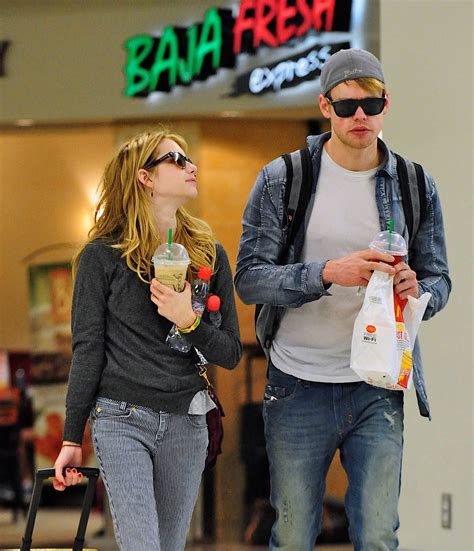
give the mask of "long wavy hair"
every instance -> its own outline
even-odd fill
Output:
[[[94,216],[94,224],[88,234],[88,240],[74,258],[72,264],[73,275],[75,276],[82,252],[87,244],[94,240],[103,239],[113,247],[121,251],[129,268],[136,273],[142,281],[149,282],[151,270],[151,258],[157,246],[166,241],[167,236],[160,236],[156,227],[150,199],[138,178],[138,170],[144,167],[147,161],[155,156],[159,145],[165,138],[176,142],[186,153],[188,148],[185,140],[180,136],[171,132],[166,127],[161,127],[157,130],[144,133],[136,136],[123,145],[105,168],[99,187],[99,197]],[[214,267],[216,256],[216,244],[212,230],[206,222],[191,215],[181,206],[176,213],[177,226],[172,240],[186,247],[190,258],[190,267],[188,271],[188,279],[194,279],[200,266]]]

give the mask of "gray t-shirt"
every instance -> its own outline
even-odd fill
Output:
[[[120,252],[101,239],[86,245],[80,260],[74,288],[72,311],[72,337],[73,357],[67,394],[64,439],[75,442],[81,442],[86,421],[95,398],[99,396],[150,408],[155,411],[166,411],[181,414],[187,413],[192,399],[204,387],[195,365],[196,357],[193,352],[184,354],[171,350],[164,341],[173,323],[158,314],[156,306],[150,299],[150,288],[127,265]],[[222,246],[218,244],[215,271],[211,279],[211,291],[221,298],[222,325],[218,330],[207,322],[206,313],[197,329],[187,335],[188,340],[201,351],[209,362],[231,369],[237,365],[242,353],[233,289],[232,275],[227,256]]]
[[[350,349],[354,320],[361,307],[363,298],[356,287],[345,287],[334,285],[329,289],[332,296],[323,296],[318,300],[307,303],[298,308],[286,309],[272,346],[271,359],[274,365],[282,371],[305,380],[324,382],[352,382],[361,380],[350,368]],[[301,262],[322,261],[341,257],[356,251],[366,249],[372,239],[380,230],[379,216],[375,199],[375,174],[378,168],[364,172],[355,172],[344,169],[334,162],[323,149],[320,173],[313,207],[308,224]]]

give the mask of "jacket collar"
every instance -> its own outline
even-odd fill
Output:
[[[376,176],[380,175],[384,172],[393,179],[397,179],[396,164],[396,160],[394,155],[380,138],[378,138],[378,147],[384,151],[385,163],[380,168],[376,175]],[[324,144],[331,136],[331,132],[327,132],[322,134],[313,136],[307,136],[306,142],[312,158],[313,160],[317,160],[319,165]]]

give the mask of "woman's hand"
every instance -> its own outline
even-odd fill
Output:
[[[419,290],[417,278],[417,274],[412,270],[410,269],[409,265],[404,262],[400,262],[394,266],[396,272],[394,278],[394,291],[399,295],[402,300],[408,298],[408,296],[413,296],[414,298],[418,298]]]
[[[161,283],[155,278],[151,282],[150,288],[151,292],[151,300],[158,308],[158,313],[173,323],[178,327],[188,327],[196,320],[196,315],[192,309],[191,298],[191,285],[186,281],[183,291],[177,292]]]
[[[67,486],[75,485],[83,480],[83,476],[82,473],[78,473],[74,467],[70,467],[70,465],[79,466],[82,464],[82,448],[77,446],[63,446],[54,464],[55,472],[55,476],[53,479],[53,486],[55,490],[64,491]],[[66,475],[63,477],[63,470],[66,466]]]

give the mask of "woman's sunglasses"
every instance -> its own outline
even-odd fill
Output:
[[[353,116],[359,107],[361,107],[367,116],[374,116],[380,114],[384,109],[386,102],[386,97],[370,97],[358,100],[354,99],[332,100],[326,96],[325,98],[333,108],[337,116],[343,118],[347,118]]]
[[[145,170],[149,170],[164,161],[168,159],[172,159],[178,167],[182,169],[186,168],[186,163],[192,164],[192,161],[186,156],[176,151],[171,151],[159,158],[154,160],[152,159],[148,160],[143,167]]]

